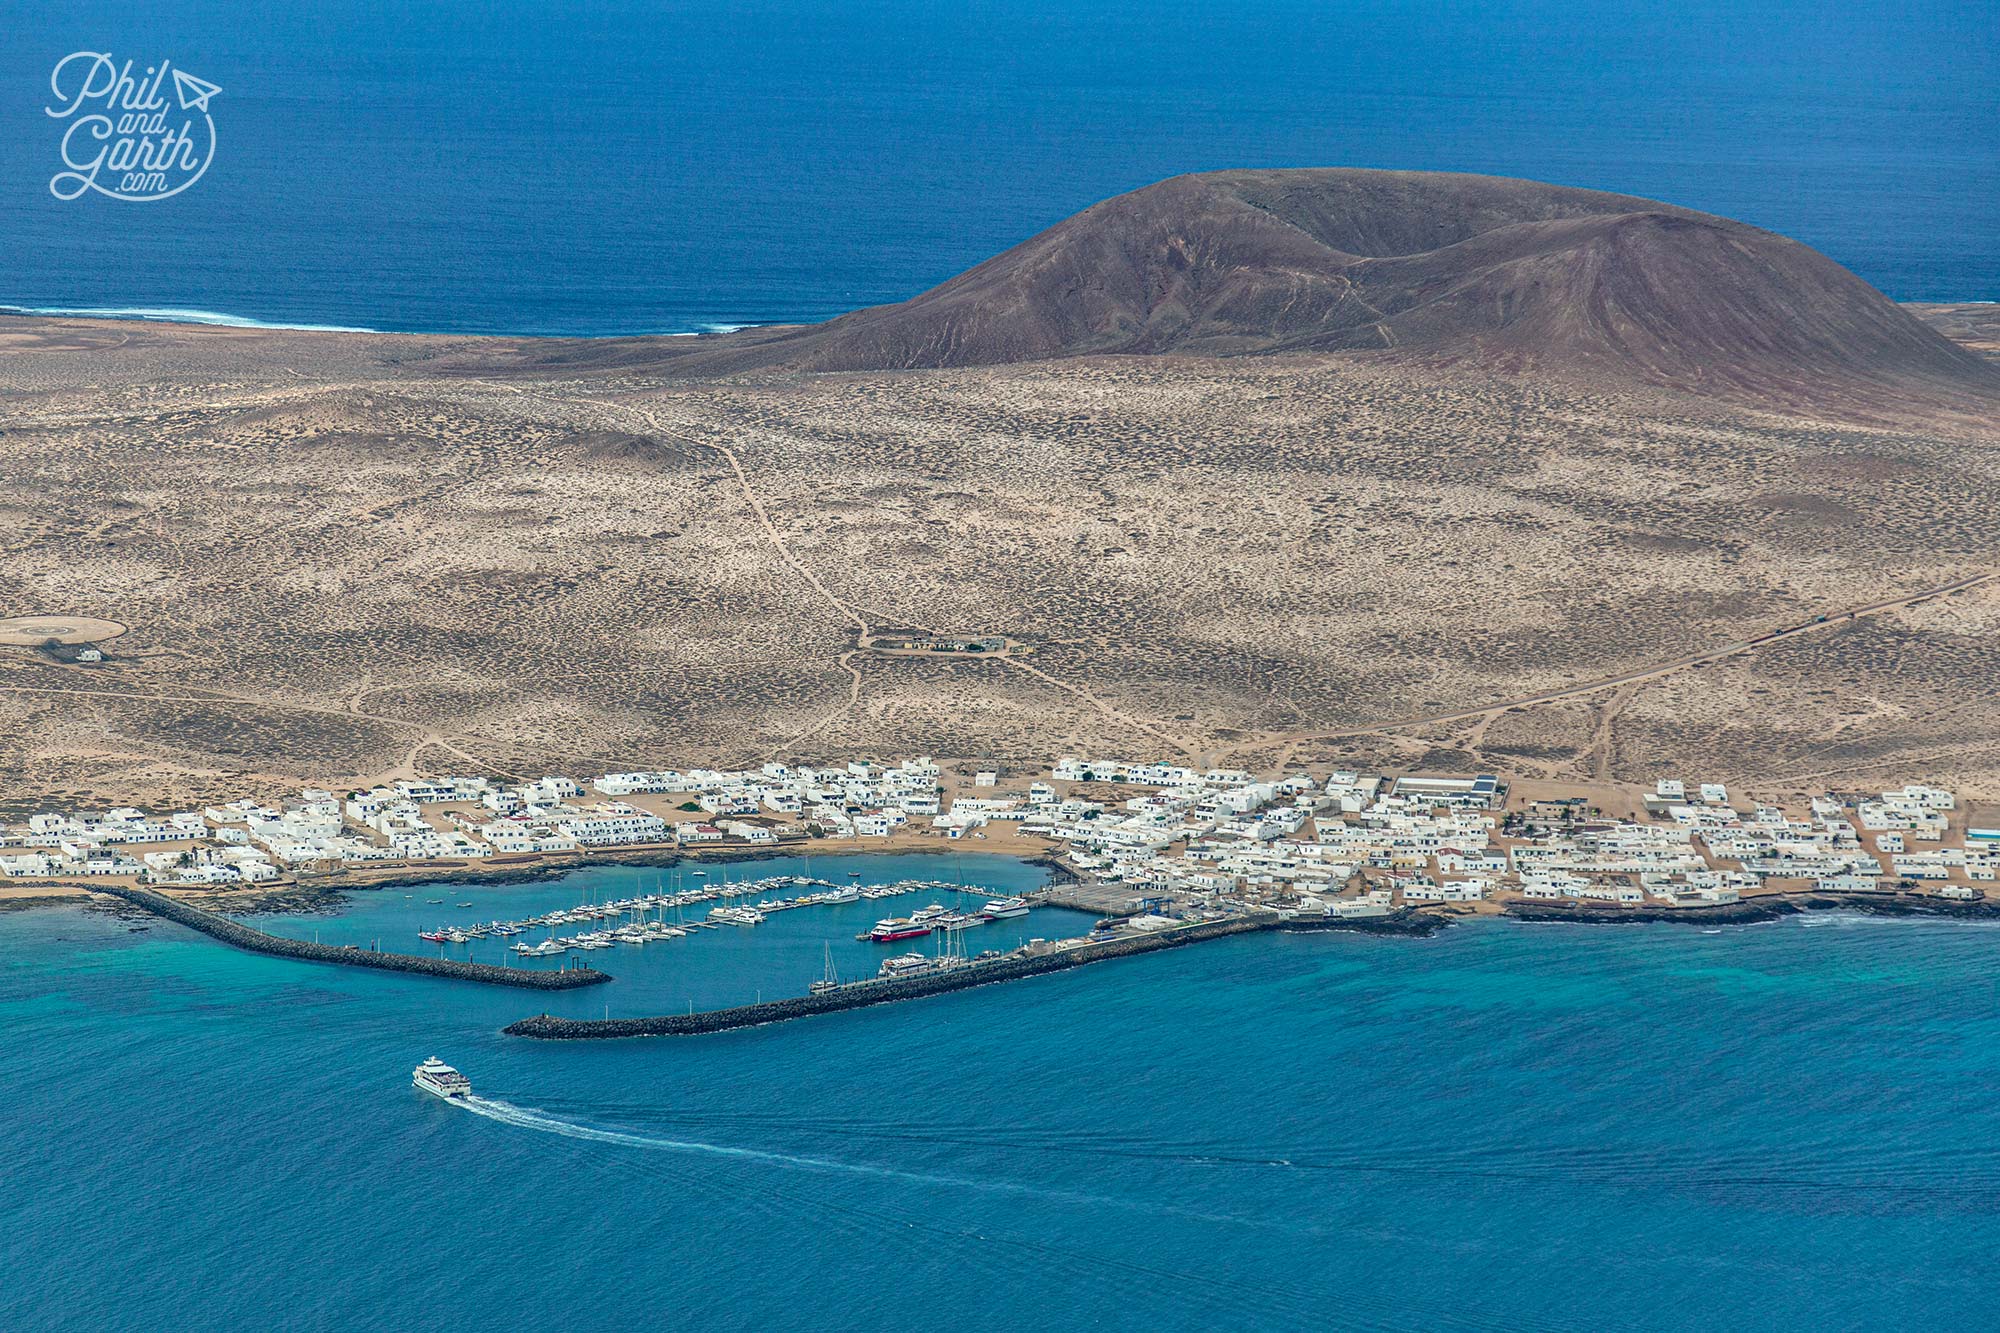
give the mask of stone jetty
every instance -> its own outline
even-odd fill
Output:
[[[549,1039],[579,1039],[706,1034],[922,997],[1061,971],[1091,963],[1157,951],[1224,936],[1266,930],[1275,924],[1266,913],[1137,934],[1115,940],[1013,954],[912,977],[856,982],[823,993],[711,1011],[626,1019],[578,1020],[542,1015],[517,1022],[503,1030],[509,1035]]]
[[[188,927],[239,949],[273,956],[539,990],[564,990],[611,981],[610,975],[588,968],[553,970],[508,967],[307,942],[261,932],[226,917],[145,889],[93,884],[92,891],[116,897],[163,918]]]

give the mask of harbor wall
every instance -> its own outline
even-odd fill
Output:
[[[1101,961],[1157,951],[1225,936],[1269,929],[1273,921],[1263,915],[1176,928],[1103,943],[967,965],[947,971],[909,978],[856,983],[827,993],[695,1013],[623,1019],[577,1020],[542,1015],[517,1022],[503,1030],[509,1035],[549,1039],[591,1039],[712,1033],[928,996],[1047,974]]]
[[[1919,917],[1987,921],[2000,919],[2000,903],[1982,899],[1966,901],[1942,899],[1927,894],[1880,890],[1814,891],[1763,895],[1730,903],[1683,907],[1597,905],[1571,900],[1509,902],[1503,912],[1511,919],[1540,923],[1613,924],[1677,923],[1703,925],[1760,923],[1811,912],[1846,911],[1885,917]]]
[[[92,891],[112,896],[237,948],[272,956],[540,990],[565,990],[610,981],[609,975],[588,967],[553,970],[509,967],[313,943],[269,934],[150,890],[98,884]]]

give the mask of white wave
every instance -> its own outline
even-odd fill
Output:
[[[269,321],[217,312],[175,307],[37,307],[0,304],[0,312],[24,315],[60,316],[99,319],[120,319],[191,324],[249,329],[371,333],[379,330],[356,326]]]
[[[1080,1203],[1121,1206],[1121,1201],[1066,1191],[1045,1189],[1003,1181],[909,1171],[849,1161],[656,1136],[600,1128],[497,1100],[473,1096],[452,1100],[475,1114],[514,1126],[583,1140],[651,1150],[729,1157],[787,1167],[897,1180],[912,1183],[1025,1195]]]

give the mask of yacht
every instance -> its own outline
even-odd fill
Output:
[[[920,953],[913,952],[884,960],[881,964],[878,975],[883,978],[893,978],[920,974],[934,970],[938,966],[934,960]]]
[[[839,989],[841,983],[831,958],[830,945],[825,947],[825,967],[822,979],[811,982],[808,988],[809,995],[821,995]]]
[[[1028,915],[1031,908],[1024,898],[1016,896],[988,900],[978,914],[988,920],[1009,919]]]
[[[471,1093],[471,1084],[464,1074],[432,1055],[413,1071],[413,1082],[416,1087],[448,1100],[469,1097]]]

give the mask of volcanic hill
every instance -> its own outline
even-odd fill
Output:
[[[535,345],[523,354],[544,364],[571,368],[653,365],[704,376],[762,370],[867,371],[975,366],[1093,355],[1181,354],[1214,357],[1317,351],[1358,352],[1507,371],[1545,371],[1796,401],[1839,396],[1858,383],[1991,396],[2000,392],[2000,371],[1933,330],[1841,266],[1805,245],[1743,223],[1631,196],[1485,176],[1341,169],[1229,171],[1178,177],[1099,203],[921,295],[814,325],[774,327],[703,339],[622,339]]]

